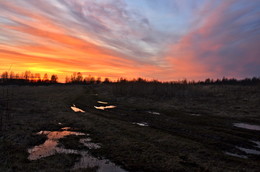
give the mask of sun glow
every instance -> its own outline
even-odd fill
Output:
[[[0,6],[0,73],[10,70],[21,73],[29,70],[34,73],[40,73],[57,74],[61,80],[75,72],[81,72],[86,76],[99,76],[103,78],[107,77],[113,80],[122,77],[130,79],[140,77],[164,81],[171,80],[177,80],[185,78],[192,80],[200,80],[210,77],[214,78],[231,77],[250,77],[259,73],[259,38],[258,29],[256,24],[259,19],[256,8],[256,2],[228,1],[220,0],[218,4],[211,2],[205,3],[198,0],[192,5],[184,1],[182,5],[176,4],[180,9],[178,13],[170,6],[165,6],[166,10],[159,9],[155,12],[153,8],[133,5],[127,1],[115,4],[110,1],[93,1],[89,0],[83,1],[66,0],[66,5],[58,1],[42,1],[36,2],[23,0],[15,1],[1,0]],[[237,20],[233,21],[234,16]],[[166,20],[157,20],[162,18]]]

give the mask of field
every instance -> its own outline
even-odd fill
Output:
[[[148,83],[118,83],[116,84],[82,85],[19,86],[0,86],[0,104],[2,120],[2,128],[0,138],[0,171],[49,171],[97,171],[102,168],[97,165],[75,169],[75,163],[80,161],[82,154],[70,153],[60,153],[34,160],[29,160],[28,149],[44,143],[47,138],[45,134],[35,134],[41,131],[62,131],[62,127],[71,127],[70,130],[88,134],[93,143],[98,143],[100,149],[91,149],[78,142],[86,136],[78,136],[72,135],[59,139],[57,147],[87,152],[98,160],[104,159],[109,160],[120,168],[129,171],[260,171],[260,131],[256,129],[260,126],[260,85],[247,86],[235,85],[168,85]],[[242,123],[255,125],[255,130],[236,127],[236,123]],[[107,105],[112,105],[117,107],[103,110],[94,108]],[[70,108],[74,105],[86,113],[75,112]],[[8,97],[8,108],[6,108],[6,97]],[[5,95],[8,89],[8,96]]]

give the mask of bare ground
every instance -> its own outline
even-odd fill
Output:
[[[128,171],[260,171],[260,156],[246,153],[236,148],[241,147],[260,151],[252,141],[260,141],[259,131],[245,129],[234,127],[233,123],[243,122],[260,126],[260,92],[259,86],[201,86],[181,89],[175,96],[163,96],[155,94],[144,95],[139,89],[140,94],[124,94],[125,89],[114,85],[103,85],[97,86],[79,86],[67,85],[30,87],[32,86],[8,86],[9,92],[13,95],[9,103],[10,107],[8,111],[9,117],[3,118],[4,125],[0,137],[0,171],[70,171],[73,166],[79,159],[79,155],[59,154],[34,161],[29,161],[27,149],[44,142],[46,137],[33,134],[43,130],[55,131],[63,127],[72,127],[81,132],[89,133],[94,141],[102,145],[101,149],[89,150],[92,155],[109,159]],[[70,136],[61,140],[61,144],[68,148],[83,149],[82,145],[78,143],[79,137]],[[118,108],[101,111],[93,107],[100,105],[96,101],[106,101]],[[73,104],[87,112],[85,113],[75,113],[69,107]],[[227,155],[226,152],[249,157],[246,159]],[[146,122],[150,127],[141,127],[132,123]],[[79,170],[80,171],[96,171],[92,168]],[[4,103],[0,104],[2,113],[6,113],[3,109]],[[161,114],[150,114],[155,111]]]

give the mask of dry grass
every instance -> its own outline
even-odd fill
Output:
[[[90,134],[94,142],[101,143],[102,148],[98,150],[91,150],[91,154],[100,157],[105,157],[131,171],[242,171],[259,171],[259,156],[251,156],[246,160],[225,155],[223,151],[228,151],[243,154],[234,148],[238,145],[252,149],[253,145],[249,140],[253,139],[260,140],[259,132],[246,130],[233,127],[232,122],[249,122],[260,125],[258,101],[259,101],[259,86],[243,87],[230,86],[222,87],[195,86],[170,89],[171,87],[158,86],[154,88],[147,85],[147,89],[142,85],[111,85],[89,86],[41,86],[37,87],[25,86],[12,86],[14,96],[11,109],[13,116],[5,131],[0,137],[0,171],[68,171],[78,159],[78,156],[60,154],[32,162],[27,160],[28,154],[27,149],[44,141],[45,137],[36,136],[32,134],[42,130],[58,130],[63,126],[75,127],[80,131]],[[103,111],[93,109],[98,100],[105,101],[117,106],[119,108]],[[77,137],[68,137],[61,141],[68,148],[83,148],[77,144]],[[73,104],[85,110],[85,114],[73,112],[69,107]],[[149,123],[150,127],[140,127],[131,123],[141,121]],[[161,115],[151,115],[147,111],[161,112]],[[200,114],[201,116],[191,116],[192,113]],[[58,125],[59,121],[64,125]]]

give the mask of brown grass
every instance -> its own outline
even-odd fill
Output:
[[[93,155],[99,157],[105,157],[131,171],[250,171],[259,171],[259,156],[249,155],[249,159],[242,159],[225,155],[225,151],[242,154],[235,146],[242,146],[248,148],[255,147],[249,140],[260,140],[259,132],[236,128],[232,126],[232,122],[247,122],[260,125],[259,111],[259,86],[191,86],[180,87],[165,86],[123,85],[109,84],[96,87],[90,86],[41,86],[37,87],[25,86],[10,86],[15,96],[12,101],[12,117],[0,139],[0,171],[69,171],[79,156],[61,154],[34,161],[27,160],[28,154],[26,149],[44,142],[45,136],[35,136],[34,133],[43,130],[54,131],[66,126],[76,128],[82,132],[89,133],[93,141],[102,145],[101,149],[89,151]],[[98,100],[106,101],[118,108],[102,111],[93,108]],[[68,137],[61,142],[68,148],[80,148],[77,137]],[[83,109],[87,113],[75,113],[69,108],[73,104]],[[147,122],[151,127],[141,127],[131,124],[135,122]],[[148,111],[160,112],[160,115],[150,115]],[[202,116],[190,116],[194,113]],[[59,121],[64,125],[58,125]]]

